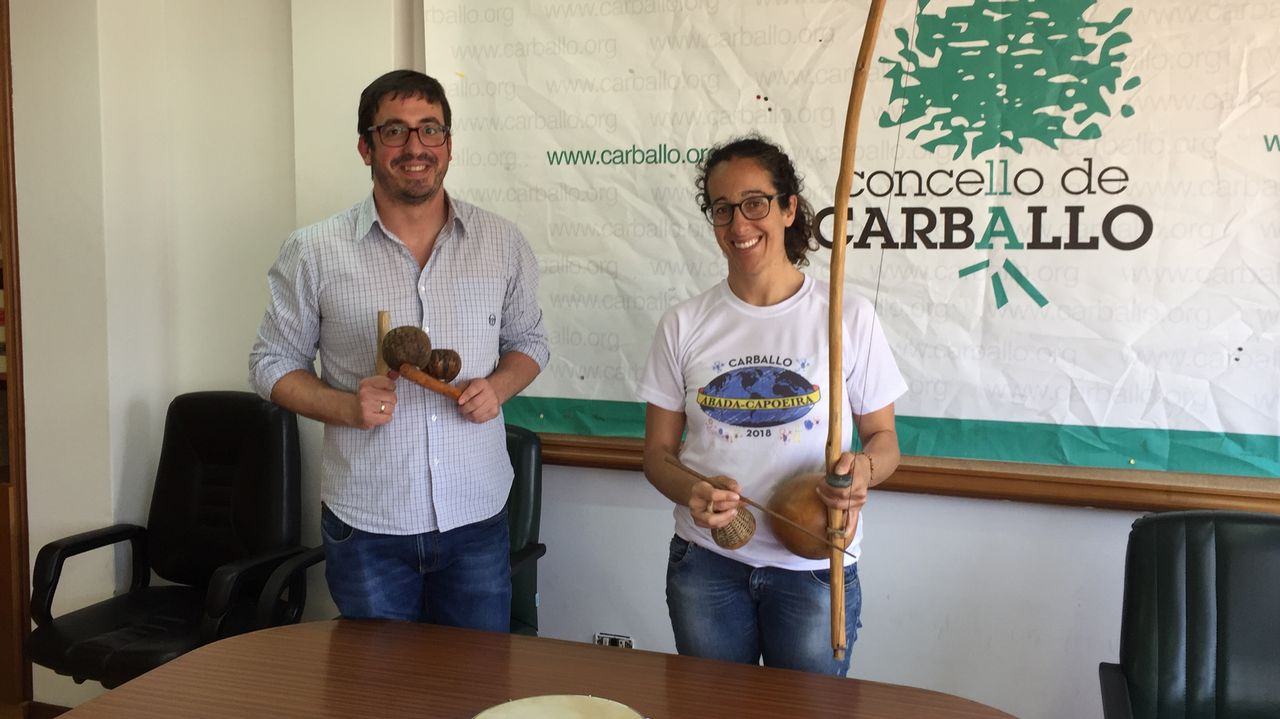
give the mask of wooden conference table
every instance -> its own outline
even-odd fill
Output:
[[[911,717],[983,719],[1010,716],[980,704],[933,691],[880,683],[558,640],[404,623],[338,620],[285,626],[233,637],[199,648],[61,716],[67,719],[230,718],[375,717],[379,719],[466,718],[511,699],[548,694],[587,694],[622,702],[649,719],[731,717],[735,719],[810,717]]]

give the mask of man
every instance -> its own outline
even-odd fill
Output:
[[[250,358],[251,383],[260,395],[324,424],[321,525],[329,590],[345,617],[376,617],[508,631],[510,606],[509,546],[505,505],[513,474],[506,450],[501,404],[529,385],[550,357],[537,298],[537,265],[530,246],[512,223],[448,195],[442,185],[452,156],[451,109],[439,82],[416,71],[398,70],[379,77],[362,92],[358,110],[358,151],[373,175],[373,194],[347,211],[291,234],[269,274],[271,299]],[[415,325],[429,333],[433,347],[454,349],[462,357],[461,396],[456,401],[375,371],[378,310],[390,310],[392,326]],[[317,349],[322,372],[314,374]]]

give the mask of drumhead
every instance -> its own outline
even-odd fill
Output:
[[[475,719],[644,719],[641,715],[624,705],[608,699],[586,695],[543,695],[513,700],[490,708],[476,715]]]

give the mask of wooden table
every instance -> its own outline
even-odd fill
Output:
[[[199,648],[63,715],[66,719],[247,718],[295,717],[468,718],[489,707],[511,699],[548,694],[590,694],[626,704],[650,719],[729,717],[733,718],[868,717],[899,719],[910,717],[984,719],[1010,716],[980,704],[937,692],[888,684],[581,643],[417,624],[339,620],[286,626],[233,637]]]

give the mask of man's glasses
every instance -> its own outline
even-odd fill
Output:
[[[410,127],[400,122],[391,122],[386,124],[365,128],[369,131],[377,132],[383,144],[389,147],[400,147],[407,144],[411,135],[416,131],[422,145],[426,147],[437,147],[444,144],[451,130],[447,127],[435,124],[429,124],[418,127]]]
[[[784,193],[778,193],[773,195],[762,195],[750,197],[738,203],[717,203],[710,206],[706,211],[706,217],[713,226],[719,227],[726,226],[732,223],[735,209],[739,211],[746,220],[759,220],[765,218],[769,213],[774,199],[788,196]]]

